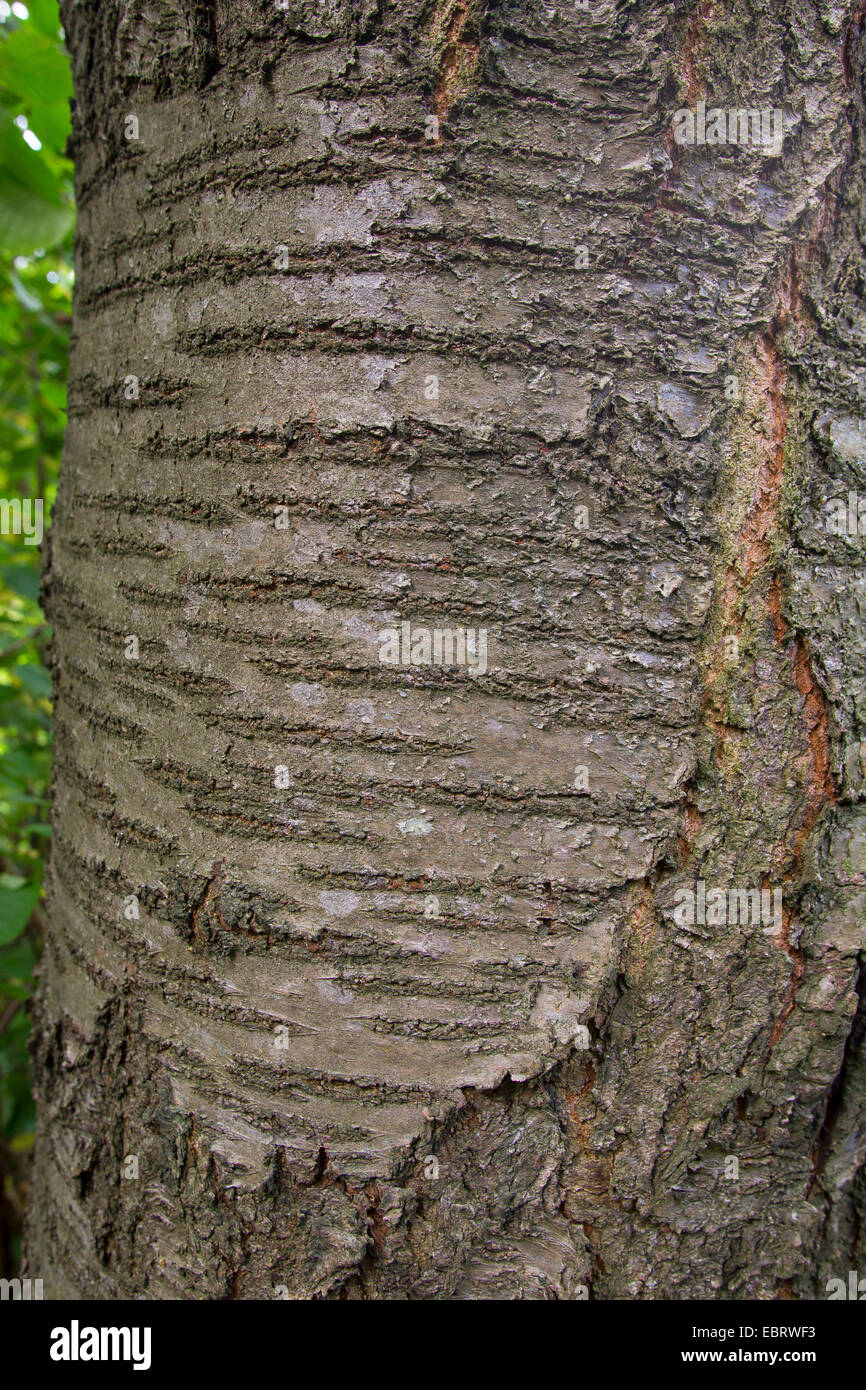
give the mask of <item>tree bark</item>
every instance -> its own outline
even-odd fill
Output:
[[[276,3],[67,0],[62,6],[76,82],[77,276],[69,424],[45,587],[54,640],[57,745],[50,921],[34,1026],[39,1109],[28,1262],[50,1297],[423,1299],[824,1298],[828,1280],[866,1272],[866,1082],[863,535],[830,529],[826,505],[866,487],[863,459],[863,8],[810,0],[565,0],[287,0]],[[487,631],[487,667],[383,664],[380,633],[402,626]],[[677,143],[675,116],[715,108],[784,112],[784,146]],[[677,909],[730,888],[782,895],[769,918]]]

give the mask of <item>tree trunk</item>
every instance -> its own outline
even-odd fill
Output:
[[[40,1120],[34,1171],[28,1266],[52,1298],[825,1298],[829,1280],[866,1272],[866,999],[862,971],[866,893],[862,487],[863,10],[813,0],[550,0],[65,1],[76,83],[77,281],[69,429],[45,586],[54,637],[57,744],[50,922],[34,1027]]]

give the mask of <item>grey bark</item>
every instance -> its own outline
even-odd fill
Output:
[[[51,1296],[177,1298],[810,1298],[866,1263],[864,929],[863,536],[831,534],[823,504],[863,486],[863,11],[819,0],[597,1],[349,0],[225,3],[67,0],[62,8],[73,59],[79,229],[70,418],[45,591],[54,628],[57,747],[50,922],[34,1030],[39,1107],[28,1264]],[[487,673],[380,664],[379,631],[403,623],[488,630]],[[708,107],[784,110],[784,149],[677,145],[673,116],[705,99]],[[679,925],[676,894],[697,885],[780,889],[781,922]]]

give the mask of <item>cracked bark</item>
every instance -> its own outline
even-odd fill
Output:
[[[62,10],[73,56],[79,229],[70,422],[45,587],[54,631],[57,755],[48,939],[34,1027],[40,1117],[29,1238],[29,1267],[51,1297],[422,1298],[822,1297],[828,1279],[866,1268],[864,964],[863,537],[828,534],[821,507],[862,482],[863,8],[795,0],[535,6],[527,0],[208,4],[67,1]],[[488,628],[487,674],[380,667],[376,632],[405,622]],[[703,98],[726,108],[781,107],[790,117],[783,152],[675,145],[672,113]],[[676,893],[696,884],[783,888],[782,927],[676,925]],[[124,660],[127,634],[140,636],[140,660]],[[574,767],[588,767],[589,793],[574,789]]]

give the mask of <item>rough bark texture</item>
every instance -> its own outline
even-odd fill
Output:
[[[179,1298],[823,1298],[828,1278],[866,1271],[866,1063],[863,976],[866,861],[863,537],[829,534],[821,506],[866,482],[859,420],[863,409],[863,9],[815,0],[591,0],[288,0],[272,3],[66,0],[62,10],[75,66],[79,234],[70,420],[46,589],[55,635],[57,754],[49,939],[35,1026],[40,1111],[28,1263],[51,1296]],[[401,622],[488,629],[487,673],[381,665],[378,632]],[[678,146],[671,133],[675,110],[706,105],[785,110],[784,149]],[[782,889],[782,923],[678,926],[674,894],[698,883]]]

